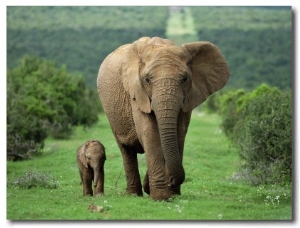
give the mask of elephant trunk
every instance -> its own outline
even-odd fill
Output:
[[[94,174],[94,187],[97,187],[97,183],[99,178],[99,167],[95,167],[93,168]]]
[[[163,153],[169,177],[169,186],[173,187],[182,184],[185,178],[185,174],[184,169],[182,165],[182,160],[179,152],[177,131],[178,123],[177,125],[179,112],[182,107],[183,99],[181,99],[175,86],[169,83],[168,83],[170,87],[166,93],[161,92],[156,94],[160,94],[156,97],[154,95],[152,102],[152,108],[156,116],[159,132],[162,148]]]

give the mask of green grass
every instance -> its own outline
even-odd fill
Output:
[[[231,144],[219,128],[220,119],[217,115],[193,113],[191,122],[187,136],[183,163],[186,171],[186,180],[182,186],[182,195],[173,198],[171,202],[155,202],[146,194],[142,197],[123,195],[126,186],[121,156],[112,134],[106,117],[101,115],[100,120],[95,126],[85,129],[78,127],[70,140],[59,140],[47,139],[43,154],[32,158],[31,160],[19,162],[7,162],[7,182],[13,181],[31,170],[55,177],[57,188],[31,187],[29,190],[8,185],[7,190],[7,220],[14,220],[288,220],[292,220],[291,188],[276,186],[265,186],[253,187],[232,179],[240,163],[237,151]],[[98,139],[105,145],[107,158],[105,165],[105,195],[100,197],[83,197],[76,162],[76,151],[79,146],[88,139]],[[140,169],[141,176],[145,175],[146,165],[144,155],[139,155]],[[92,212],[87,208],[92,204],[103,207],[101,211]]]

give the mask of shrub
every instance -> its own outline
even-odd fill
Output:
[[[254,184],[283,183],[291,181],[292,171],[292,107],[291,93],[282,93],[275,89],[272,89],[252,98],[243,103],[243,107],[240,112],[240,120],[235,124],[232,137],[240,149],[240,156],[245,161],[242,167],[242,171],[244,178]]]
[[[8,185],[12,187],[18,188],[27,189],[34,187],[39,187],[43,188],[54,189],[58,188],[58,183],[56,179],[48,174],[35,170],[31,170],[29,171],[25,171],[24,175],[23,175],[19,177],[8,181]]]
[[[94,101],[97,97],[98,104],[98,97],[85,87],[84,81],[82,76],[77,74],[72,74],[67,71],[65,66],[58,67],[54,62],[45,60],[35,57],[27,57],[22,58],[19,66],[13,69],[8,71],[7,78],[7,151],[8,155],[17,155],[24,154],[28,155],[33,152],[37,152],[43,148],[43,143],[46,137],[50,135],[56,138],[68,138],[72,131],[73,125],[90,125],[98,120],[98,108]]]
[[[237,89],[239,90],[231,90],[222,95],[219,99],[220,101],[220,106],[219,111],[222,118],[221,128],[222,128],[226,135],[230,138],[232,135],[234,126],[238,121],[240,117],[237,111],[238,107],[238,105],[237,101],[246,94],[246,91],[242,89]]]
[[[239,149],[239,153],[244,163],[239,171],[239,176],[255,185],[261,184],[290,182],[292,174],[292,107],[291,92],[282,93],[278,88],[262,84],[250,93],[247,93],[243,90],[234,90],[227,92],[220,97],[220,111],[222,118],[221,126],[225,133]]]
[[[209,96],[207,100],[200,106],[199,105],[199,109],[204,109],[205,112],[210,113],[219,113],[220,107],[220,97],[221,97],[223,93],[222,89],[221,91],[216,92]]]
[[[267,93],[270,94],[279,95],[281,94],[280,90],[276,87],[271,87],[264,83],[263,83],[250,93],[245,94],[245,96],[240,96],[236,102],[237,106],[237,110],[235,111],[239,112],[242,111],[249,102],[250,101],[258,97],[262,96]]]

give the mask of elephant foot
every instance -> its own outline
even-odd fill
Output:
[[[151,189],[150,193],[150,197],[154,200],[157,201],[167,201],[171,198],[172,194],[171,192],[167,190],[157,189]]]
[[[84,190],[83,191],[83,196],[93,196],[93,191],[91,190],[86,190],[88,191]]]
[[[141,188],[127,188],[126,191],[127,196],[128,195],[132,195],[143,196],[143,193]]]
[[[177,195],[181,195],[180,186],[176,187],[171,187],[173,188],[168,187],[164,188],[158,188],[152,187],[150,191],[149,182],[146,186],[144,181],[144,190],[147,194],[151,195],[150,196],[153,200],[162,201],[169,201],[172,196]],[[149,193],[147,192],[148,190],[149,192]]]
[[[171,191],[172,195],[181,195],[180,186],[176,187],[174,187],[170,188],[170,193]]]
[[[95,193],[94,196],[103,196],[105,194],[102,192],[98,192],[100,193]]]

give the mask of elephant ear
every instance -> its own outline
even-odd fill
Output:
[[[87,160],[85,154],[85,153],[87,146],[88,143],[86,143],[82,145],[79,150],[78,155],[80,161],[83,165],[84,167],[88,168],[88,165]]]
[[[122,64],[122,78],[125,91],[130,94],[130,98],[136,102],[138,107],[142,112],[147,113],[151,113],[151,108],[150,99],[147,94],[140,81],[140,69],[142,65],[141,59],[141,55],[146,44],[150,39],[149,37],[142,37],[127,47],[126,53],[124,57],[124,60]]]
[[[216,46],[209,42],[200,41],[181,45],[190,53],[192,58],[191,62],[192,80],[192,88],[187,96],[183,107],[183,111],[190,111],[199,105],[206,100],[209,95],[219,90],[224,87],[228,80],[230,75],[230,71],[227,64],[225,59],[221,52]]]

